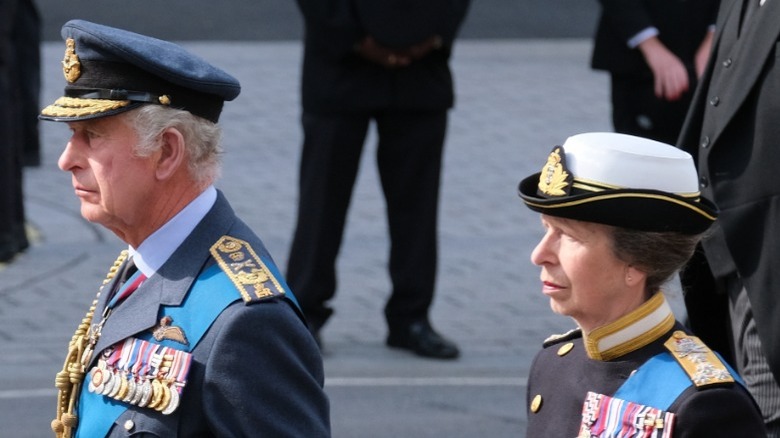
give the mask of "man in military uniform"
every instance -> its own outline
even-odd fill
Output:
[[[306,327],[294,298],[260,239],[234,213],[225,197],[212,186],[219,170],[220,130],[217,123],[224,101],[237,97],[241,87],[233,77],[173,44],[137,34],[75,19],[62,28],[66,49],[62,65],[66,80],[65,95],[41,111],[41,119],[68,123],[73,134],[59,160],[60,169],[72,173],[72,183],[84,217],[111,230],[129,246],[116,261],[70,345],[63,371],[57,375],[58,409],[52,428],[57,436],[95,437],[146,434],[153,436],[252,436],[329,437],[329,405],[323,390],[323,369],[318,347]]]
[[[764,437],[765,433],[760,411],[738,376],[709,348],[677,322],[661,288],[691,256],[698,241],[718,216],[714,205],[698,193],[698,183],[692,157],[670,145],[643,138],[613,133],[586,133],[573,136],[552,151],[541,171],[526,178],[520,183],[520,195],[528,207],[540,213],[545,232],[530,259],[541,268],[541,291],[549,298],[553,312],[573,318],[578,328],[565,335],[549,338],[535,358],[529,374],[527,400],[529,408],[527,437]]]

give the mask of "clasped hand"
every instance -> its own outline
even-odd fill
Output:
[[[379,44],[372,36],[366,36],[356,47],[357,54],[370,61],[388,68],[398,68],[407,66],[413,62],[426,56],[431,52],[441,47],[442,43],[441,37],[434,35],[417,44],[406,47],[401,49],[389,48]]]

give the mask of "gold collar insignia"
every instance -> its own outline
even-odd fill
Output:
[[[81,76],[81,64],[78,56],[75,51],[75,40],[69,37],[66,41],[66,49],[63,61],[62,60],[63,73],[66,79],[70,83],[74,82]]]

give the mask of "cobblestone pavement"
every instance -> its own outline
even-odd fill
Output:
[[[326,388],[331,398],[334,437],[524,436],[525,384],[531,358],[547,335],[572,328],[570,320],[553,315],[539,290],[538,269],[529,263],[529,254],[541,232],[537,217],[522,205],[515,191],[520,178],[539,169],[551,148],[573,133],[610,129],[607,76],[588,69],[589,40],[464,40],[456,46],[453,63],[457,89],[457,107],[452,111],[442,181],[439,278],[432,320],[438,329],[461,344],[462,358],[452,362],[427,360],[384,347],[385,324],[381,313],[389,288],[386,270],[388,246],[384,208],[375,167],[373,133],[366,146],[339,262],[339,291],[334,302],[336,313],[324,331]],[[43,166],[25,171],[27,217],[37,237],[33,247],[0,272],[0,436],[46,437],[55,406],[54,375],[61,367],[68,342],[113,258],[123,246],[112,234],[81,219],[69,176],[56,168],[56,161],[69,133],[65,125],[42,122]],[[185,43],[185,46],[235,75],[244,87],[237,101],[227,103],[223,117],[225,151],[223,176],[218,184],[240,214],[261,236],[281,267],[285,266],[295,215],[297,168],[300,146],[298,83],[301,48],[298,42]],[[43,44],[44,75],[42,105],[61,95],[63,83],[59,65],[63,45],[54,42]]]

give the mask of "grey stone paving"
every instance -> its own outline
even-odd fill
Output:
[[[339,292],[334,303],[337,312],[324,332],[327,390],[331,398],[333,431],[335,437],[524,436],[524,385],[530,360],[545,336],[571,328],[570,320],[552,314],[538,287],[538,269],[529,263],[529,254],[541,232],[536,215],[524,209],[515,192],[519,178],[539,169],[551,147],[573,133],[609,129],[608,78],[587,68],[590,44],[587,40],[464,41],[457,45],[453,61],[457,87],[457,107],[451,114],[442,185],[439,282],[432,317],[435,326],[461,344],[463,357],[453,363],[427,360],[384,348],[385,324],[381,313],[389,288],[385,267],[388,248],[383,204],[374,162],[375,145],[368,141],[354,196],[340,261]],[[123,246],[111,233],[82,221],[68,175],[56,169],[56,161],[69,133],[64,125],[43,122],[44,166],[26,171],[25,184],[29,220],[41,237],[29,251],[0,271],[0,436],[29,437],[48,436],[48,425],[54,413],[53,377],[62,365],[67,344],[113,258]],[[295,42],[191,43],[184,45],[237,76],[244,90],[236,101],[228,104],[222,117],[226,150],[223,176],[219,183],[237,211],[262,237],[280,266],[285,266],[295,213],[297,168],[300,143],[298,85],[301,46]],[[63,83],[59,65],[62,43],[46,43],[43,48],[45,67],[42,103],[48,103],[60,95]]]

